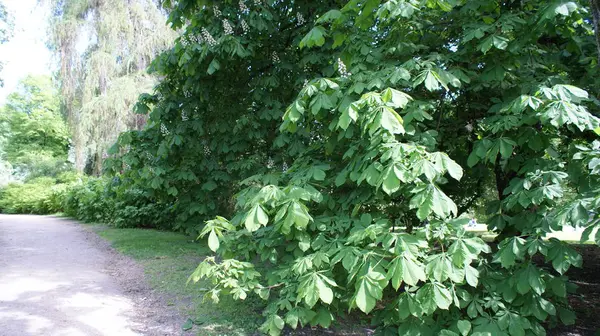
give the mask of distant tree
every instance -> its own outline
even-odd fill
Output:
[[[64,164],[67,159],[67,154],[69,142],[69,133],[65,122],[60,114],[58,93],[50,78],[46,76],[28,76],[20,82],[19,88],[8,96],[6,104],[0,111],[0,124],[7,136],[3,146],[4,158],[15,167],[27,174],[40,168],[36,166],[54,166]],[[53,170],[50,168],[43,168],[44,171]]]
[[[0,44],[7,42],[10,37],[12,36],[13,26],[12,18],[10,14],[7,10],[3,2],[4,1],[0,1]],[[3,63],[0,61],[0,74],[3,68]],[[0,87],[4,86],[3,85],[3,80],[0,76]]]
[[[59,57],[61,66],[59,76],[61,91],[62,105],[72,132],[76,167],[81,171],[91,159],[93,173],[99,173],[106,149],[113,143],[121,132],[131,129],[140,129],[145,123],[145,117],[133,114],[132,107],[141,93],[151,90],[155,83],[155,78],[146,74],[145,70],[153,58],[171,45],[176,33],[165,24],[166,17],[154,0],[111,0],[103,1],[75,0],[73,1],[53,1],[52,34],[55,51]],[[90,43],[83,54],[74,46],[85,31],[89,35]],[[91,155],[90,160],[85,159]]]

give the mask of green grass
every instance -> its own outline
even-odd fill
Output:
[[[152,230],[107,228],[98,226],[97,230],[100,235],[111,243],[118,251],[135,259],[143,266],[151,286],[164,294],[167,299],[167,304],[176,306],[194,322],[194,331],[199,335],[213,336],[228,335],[255,335],[261,323],[262,302],[252,296],[245,301],[236,301],[224,295],[220,302],[216,304],[209,300],[204,301],[200,288],[206,288],[211,285],[207,282],[186,285],[188,277],[193,271],[204,256],[211,255],[210,251],[204,244],[196,243],[192,237],[176,233]]]
[[[252,295],[245,301],[235,301],[228,296],[222,295],[220,303],[214,303],[210,300],[204,301],[201,288],[209,288],[211,284],[203,280],[196,284],[186,285],[187,279],[204,256],[213,255],[205,244],[195,242],[193,237],[171,232],[141,229],[119,229],[102,226],[94,227],[99,235],[108,240],[118,251],[135,259],[143,266],[151,286],[165,294],[167,305],[174,305],[194,322],[194,330],[197,335],[208,336],[227,336],[258,335],[257,331],[263,320],[261,313],[264,306],[264,302]],[[335,335],[363,335],[365,330],[360,327],[369,324],[365,321],[361,321],[355,315],[337,322],[334,327]],[[494,235],[486,231],[473,231],[487,240],[493,240]],[[318,331],[304,330],[300,335],[324,335]],[[573,240],[573,243],[578,243],[575,238],[564,236],[565,241]]]

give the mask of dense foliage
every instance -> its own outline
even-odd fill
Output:
[[[20,82],[19,88],[8,96],[5,104],[0,111],[0,127],[3,131],[3,139],[0,150],[3,159],[11,163],[22,178],[32,178],[40,176],[55,176],[66,169],[67,153],[69,142],[69,134],[65,123],[60,113],[57,92],[50,78],[45,76],[34,77],[28,76]]]
[[[136,227],[140,228],[149,227],[163,229],[170,229],[172,227],[161,225],[171,214],[169,210],[153,199],[147,197],[142,190],[132,188],[124,190],[119,188],[119,179],[89,178],[80,183],[70,185],[64,192],[60,198],[65,215],[87,222],[99,222],[108,224],[118,227]]]
[[[557,240],[543,240],[544,234],[567,225],[599,225],[588,213],[597,207],[597,145],[589,146],[599,125],[597,98],[589,95],[600,88],[595,40],[588,2],[461,0],[243,1],[168,1],[171,24],[184,32],[173,49],[158,57],[151,69],[163,77],[154,94],[142,96],[137,112],[150,114],[147,129],[122,134],[107,165],[117,180],[116,193],[134,188],[176,216],[172,224],[167,216],[157,216],[158,223],[192,232],[211,216],[200,233],[219,257],[206,259],[191,277],[194,282],[206,276],[214,281],[206,296],[216,300],[225,293],[241,300],[254,293],[269,301],[263,330],[276,336],[283,328],[309,324],[327,327],[338,316],[355,309],[369,315],[383,334],[505,335],[544,334],[544,323],[572,323],[565,272],[572,266],[581,266],[581,258],[571,247]],[[464,231],[470,209],[485,202],[490,229],[499,235],[491,245]],[[493,196],[482,197],[492,188]]]
[[[581,267],[581,257],[567,243],[543,237],[566,226],[586,226],[584,238],[591,236],[600,244],[600,219],[592,215],[600,203],[600,107],[596,94],[600,89],[596,1],[396,0],[335,0],[327,1],[271,0],[235,1],[182,0],[165,2],[171,25],[182,33],[174,47],[157,57],[150,70],[162,79],[152,94],[143,94],[135,109],[149,118],[145,128],[122,133],[106,161],[107,177],[84,179],[47,197],[69,215],[87,221],[103,221],[119,226],[155,227],[199,233],[217,255],[202,262],[189,279],[209,278],[213,286],[207,289],[206,297],[215,300],[226,294],[240,300],[255,294],[267,301],[263,332],[274,335],[306,325],[327,327],[350,310],[366,316],[382,335],[545,335],[545,327],[573,323],[566,295],[573,290],[565,273],[572,267]],[[488,243],[463,229],[477,208],[485,207],[487,227],[497,235]],[[26,200],[27,208],[41,207],[39,200]],[[9,187],[5,195],[17,195],[16,186]],[[36,186],[49,182],[44,179],[35,179]]]
[[[30,179],[26,182],[13,182],[0,189],[0,212],[11,214],[52,214],[63,211],[63,204],[65,195],[71,186],[79,182],[80,176],[71,172],[67,172],[60,174],[57,178],[47,177],[38,177]]]
[[[29,76],[22,80],[17,90],[8,96],[5,104],[0,110],[0,212],[9,213],[35,213],[42,214],[58,212],[61,208],[62,200],[59,191],[76,180],[71,170],[71,165],[67,160],[67,151],[69,143],[68,130],[59,110],[57,92],[50,78],[45,76],[35,77]]]

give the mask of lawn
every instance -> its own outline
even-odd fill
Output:
[[[150,284],[167,298],[167,304],[176,306],[193,321],[193,331],[198,335],[215,336],[256,335],[262,320],[261,312],[263,307],[263,301],[250,295],[246,301],[235,301],[225,295],[217,304],[209,300],[204,301],[201,289],[210,286],[207,282],[186,285],[187,279],[204,256],[212,254],[206,245],[197,242],[191,237],[176,233],[141,229],[118,229],[99,226],[95,229],[101,236],[109,241],[118,251],[135,259],[143,266]],[[597,317],[600,316],[600,250],[596,245],[576,245],[584,259],[584,269],[572,269],[569,273],[572,281],[580,287],[578,293],[570,297],[570,302],[577,314],[577,325],[549,330],[548,335],[565,336],[594,335],[600,326],[600,322]],[[362,323],[352,323],[353,318],[349,318],[327,331],[307,329],[291,332],[295,335],[363,335],[371,334],[367,330],[357,325],[366,325]],[[579,239],[578,232],[565,232],[552,235],[576,243]],[[473,228],[474,233],[482,228]]]
[[[255,334],[262,320],[261,312],[262,308],[260,299],[253,299],[253,296],[242,302],[233,300],[225,296],[216,304],[210,300],[204,301],[200,288],[210,286],[205,282],[186,285],[188,277],[193,271],[204,256],[210,255],[210,251],[205,245],[195,242],[193,238],[177,233],[138,229],[118,229],[99,226],[96,229],[100,236],[108,240],[114,248],[124,254],[132,257],[144,267],[150,285],[164,295],[168,305],[175,305],[181,311],[188,316],[193,325],[189,322],[185,328],[192,326],[197,335],[215,336],[222,335],[251,335]]]

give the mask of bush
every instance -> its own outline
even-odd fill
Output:
[[[27,180],[26,182],[11,183],[0,190],[0,212],[14,214],[18,213],[39,214],[48,214],[62,212],[64,200],[67,196],[68,191],[74,183],[80,183],[83,177],[79,173],[72,171],[68,171],[57,174],[57,178],[51,177],[39,177]]]
[[[69,185],[65,190],[57,188],[56,193],[57,201],[61,200],[65,214],[85,222],[101,222],[119,227],[127,227],[172,229],[169,219],[171,208],[155,201],[141,189],[121,188],[121,182],[118,176],[111,179],[105,178],[88,178],[77,183]]]
[[[113,204],[112,199],[105,194],[106,190],[107,180],[100,178],[90,178],[80,183],[71,185],[65,193],[63,200],[63,208],[66,215],[87,222],[103,222],[109,220],[112,212]]]
[[[42,214],[47,214],[53,211],[48,201],[53,193],[53,187],[56,183],[56,179],[48,177],[40,177],[31,180],[26,183],[12,183],[8,185],[0,191],[0,211],[4,213],[8,213],[12,214],[17,213]]]
[[[170,208],[151,199],[143,190],[137,189],[125,189],[122,193],[118,193],[118,195],[114,210],[113,218],[111,222],[115,227],[148,227],[162,229],[173,229],[169,219]]]

